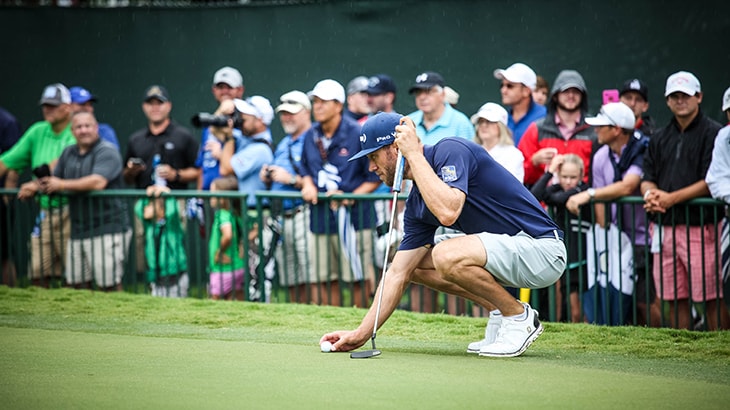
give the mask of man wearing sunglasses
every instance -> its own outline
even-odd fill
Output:
[[[546,108],[534,102],[532,97],[532,93],[536,86],[537,77],[534,71],[528,66],[522,63],[516,63],[505,69],[495,69],[494,76],[497,80],[501,80],[500,91],[502,99],[502,105],[508,108],[508,127],[512,132],[515,145],[517,145],[527,128],[530,124],[546,115]]]

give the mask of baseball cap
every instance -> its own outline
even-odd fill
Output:
[[[417,90],[421,89],[429,89],[435,86],[444,86],[444,80],[442,76],[438,73],[434,72],[423,72],[417,76],[414,83],[409,90],[411,94]]]
[[[63,104],[67,104],[71,103],[71,97],[70,92],[62,83],[57,83],[46,86],[43,92],[40,100],[38,105],[50,105],[57,106]]]
[[[368,87],[368,78],[364,76],[359,76],[354,78],[348,83],[347,90],[347,95],[351,95],[357,93],[366,91]]]
[[[631,108],[621,102],[616,102],[603,105],[598,115],[594,117],[589,117],[585,119],[586,123],[593,126],[617,126],[623,129],[631,130],[634,129],[636,119]]]
[[[587,91],[585,82],[583,78],[579,72],[575,70],[571,70],[562,70],[557,76],[550,94],[553,94],[565,91],[571,88],[576,88],[586,95]]]
[[[730,86],[724,93],[722,105],[722,111],[726,111],[730,109]]]
[[[283,111],[290,113],[295,114],[299,112],[303,109],[311,110],[311,104],[306,94],[300,91],[295,90],[283,94],[280,98],[280,104],[276,108],[276,113]]]
[[[675,92],[680,92],[692,96],[701,91],[700,81],[691,73],[684,71],[680,71],[669,76],[666,83],[665,96],[666,97]]]
[[[252,115],[262,120],[267,126],[271,124],[274,114],[274,112],[269,100],[259,95],[250,97],[245,100],[239,99],[234,99],[234,104],[237,110],[244,114]]]
[[[396,131],[395,127],[400,124],[400,119],[404,116],[394,112],[381,112],[371,117],[362,125],[360,136],[360,140],[361,150],[350,158],[348,161],[352,161],[367,155],[385,146],[392,144],[395,140]]]
[[[153,85],[148,87],[145,93],[143,101],[147,102],[153,99],[156,99],[164,103],[170,101],[169,95],[167,91],[163,86],[157,85]]]
[[[343,103],[345,102],[345,91],[341,84],[334,80],[330,79],[326,79],[318,82],[313,89],[306,94],[311,98],[316,97],[326,101],[333,100]]]
[[[70,88],[71,103],[83,104],[89,101],[96,102],[97,98],[93,95],[86,89],[80,86],[76,86]]]
[[[648,87],[644,82],[639,79],[630,79],[625,81],[618,95],[622,95],[628,92],[633,91],[639,93],[645,101],[648,101]]]
[[[229,66],[225,66],[216,71],[214,75],[213,81],[213,85],[224,83],[228,85],[233,88],[241,87],[243,84],[243,80],[242,76],[238,70],[234,68]]]
[[[505,69],[498,69],[494,70],[493,74],[496,79],[501,80],[505,79],[506,80],[513,83],[520,83],[533,90],[535,89],[537,80],[535,72],[528,66],[522,63],[516,63]]]
[[[368,80],[368,87],[365,92],[371,95],[380,95],[385,93],[390,92],[396,93],[396,86],[394,82],[391,77],[385,74],[376,74],[378,75],[371,76]]]
[[[471,116],[471,121],[475,126],[481,117],[491,122],[500,122],[507,126],[508,122],[508,111],[498,104],[489,102],[481,106],[476,114]]]

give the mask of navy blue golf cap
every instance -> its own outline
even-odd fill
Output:
[[[352,161],[367,155],[377,150],[394,142],[396,133],[395,128],[400,122],[402,115],[394,112],[389,113],[381,112],[371,117],[363,124],[360,135],[361,150],[347,161]]]

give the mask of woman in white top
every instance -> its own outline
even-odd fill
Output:
[[[475,134],[474,141],[486,149],[489,154],[501,165],[513,174],[520,182],[524,182],[524,169],[523,165],[524,159],[523,154],[514,145],[511,132],[507,127],[508,119],[508,113],[503,107],[495,103],[488,102],[481,107],[478,112],[471,117],[471,121],[475,126]]]

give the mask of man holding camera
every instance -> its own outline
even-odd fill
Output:
[[[233,100],[242,98],[244,91],[242,75],[234,68],[226,66],[215,72],[213,80],[212,93],[220,105],[211,117],[202,113],[193,118],[193,122],[196,127],[202,127],[201,144],[195,164],[201,171],[197,184],[197,190],[209,190],[211,181],[220,176],[220,160],[224,143],[228,138],[241,139],[243,135],[240,129],[240,124],[235,124],[232,128],[228,126],[226,117],[234,118],[235,110]]]
[[[0,176],[4,175],[10,170],[20,171],[29,168],[34,169],[34,174],[39,174],[39,170],[44,170],[45,176],[49,175],[64,148],[76,143],[70,129],[71,115],[71,98],[69,90],[61,83],[49,85],[45,88],[40,101],[44,119],[32,125],[14,146],[0,156]],[[32,285],[48,287],[50,278],[61,278],[66,255],[66,247],[70,233],[69,215],[65,198],[44,196],[39,197],[40,211],[31,238],[31,268],[29,274]],[[22,185],[18,195],[19,199],[31,199],[39,189],[37,179]]]
[[[222,176],[235,175],[238,182],[238,190],[241,194],[246,196],[246,217],[249,242],[248,248],[249,256],[249,272],[251,279],[249,286],[249,300],[260,300],[262,296],[257,274],[257,269],[259,262],[259,241],[257,221],[266,220],[267,212],[260,216],[256,210],[257,201],[254,192],[267,189],[266,185],[259,176],[264,165],[269,164],[273,161],[272,141],[269,126],[274,117],[274,112],[269,100],[261,96],[253,96],[245,100],[237,99],[233,100],[235,107],[242,122],[240,126],[244,136],[242,140],[228,139],[225,144],[220,162],[220,172]],[[266,254],[271,244],[272,232],[268,224],[264,224],[262,238]],[[264,298],[268,301],[269,289],[267,285],[273,276],[273,265],[266,263],[265,269],[266,273],[266,291]]]

